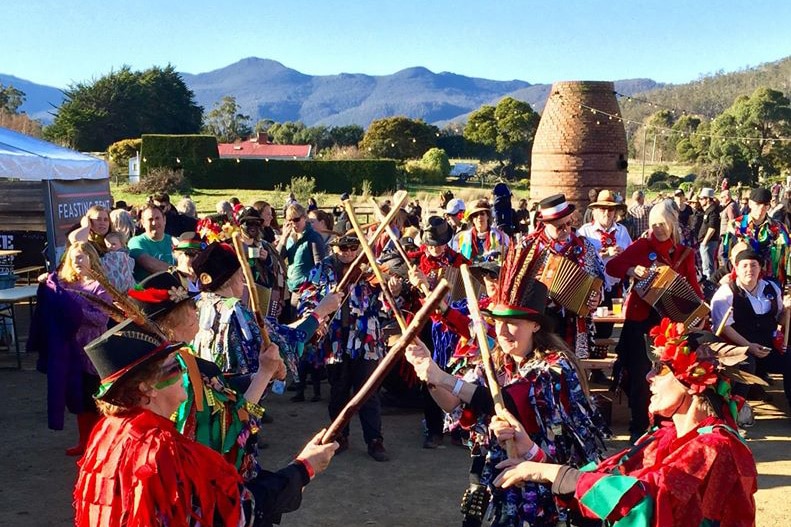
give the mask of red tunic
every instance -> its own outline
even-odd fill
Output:
[[[578,479],[574,496],[583,514],[588,517],[605,519],[614,524],[624,518],[629,518],[628,525],[640,525],[686,527],[698,527],[704,525],[718,525],[724,527],[749,527],[755,525],[755,506],[754,495],[757,490],[757,473],[755,463],[749,448],[738,438],[736,432],[728,429],[717,418],[708,417],[698,427],[679,438],[671,421],[640,440],[637,445],[607,459],[591,472],[583,472]]]
[[[178,526],[200,525],[209,526],[217,524],[238,526],[241,512],[240,497],[241,479],[234,467],[213,450],[188,439],[177,432],[172,422],[148,410],[139,409],[130,414],[120,417],[108,417],[100,421],[93,433],[84,457],[79,462],[80,470],[74,491],[75,525],[86,527],[145,527],[157,525]]]

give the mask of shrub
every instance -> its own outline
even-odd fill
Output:
[[[307,177],[301,176],[292,179],[288,189],[289,192],[293,192],[296,198],[299,203],[306,204],[308,200],[314,193],[316,185],[315,183],[315,179]]]
[[[647,182],[647,186],[653,188],[658,183],[667,181],[669,175],[667,171],[661,170],[657,170],[652,172],[649,177]]]
[[[139,183],[129,186],[128,191],[137,194],[152,194],[158,192],[166,192],[169,194],[185,194],[191,192],[191,187],[188,180],[184,176],[183,171],[160,167],[160,168],[149,169],[148,173],[142,176]]]
[[[108,147],[107,152],[111,161],[121,166],[127,165],[129,159],[135,156],[141,149],[142,143],[142,139],[138,138],[139,139],[123,139],[112,144]]]

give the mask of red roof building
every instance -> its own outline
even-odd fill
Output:
[[[307,159],[311,158],[312,150],[312,145],[286,145],[274,144],[269,141],[268,135],[264,133],[260,133],[257,138],[245,141],[234,143],[218,143],[219,158],[242,159]]]

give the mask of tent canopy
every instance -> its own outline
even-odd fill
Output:
[[[109,168],[105,161],[35,138],[0,127],[0,178],[13,178],[25,181],[94,179],[105,179],[109,177]]]

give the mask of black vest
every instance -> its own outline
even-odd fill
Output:
[[[730,285],[733,296],[733,313],[734,323],[732,327],[749,342],[755,343],[772,348],[774,332],[777,326],[777,292],[768,281],[764,286],[763,297],[770,300],[770,309],[767,313],[760,315],[756,314],[745,291],[737,286],[733,281]]]

